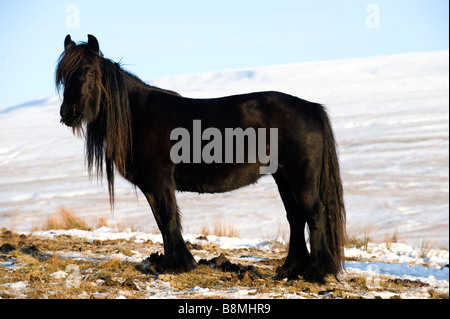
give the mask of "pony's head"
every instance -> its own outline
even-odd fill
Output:
[[[113,201],[113,174],[115,165],[123,175],[127,162],[131,156],[132,140],[131,131],[131,113],[125,76],[126,72],[121,69],[119,64],[105,58],[99,49],[99,43],[94,36],[88,34],[88,42],[83,42],[77,45],[68,34],[64,42],[64,51],[59,58],[55,74],[56,87],[59,91],[63,86],[63,100],[60,110],[61,122],[76,131],[85,133],[86,141],[86,156],[89,173],[96,169],[97,175],[101,175],[105,162],[111,198]]]
[[[60,57],[56,72],[56,85],[59,91],[63,85],[63,100],[60,111],[61,118],[61,122],[71,127],[76,128],[80,127],[83,122],[88,123],[94,120],[98,116],[100,109],[101,96],[105,91],[102,81],[102,63],[103,57],[99,49],[99,44],[96,38],[92,35],[88,35],[88,42],[77,45],[71,39],[70,35],[67,35],[64,42],[64,51]]]

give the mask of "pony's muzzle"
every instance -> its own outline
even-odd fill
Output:
[[[65,103],[64,102],[61,106],[60,113],[61,118],[60,122],[68,126],[76,126],[77,119],[76,114],[77,105],[75,104],[70,107]]]

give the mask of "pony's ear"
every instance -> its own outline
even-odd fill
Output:
[[[65,37],[64,44],[65,49],[66,49],[71,46],[76,44],[74,43],[76,42],[72,41],[70,34],[69,34]]]
[[[99,45],[98,41],[94,35],[88,34],[88,42],[87,44],[89,48],[96,52],[99,52]]]

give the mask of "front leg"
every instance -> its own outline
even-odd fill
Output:
[[[180,216],[177,207],[175,195],[175,188],[167,187],[162,187],[157,191],[143,191],[150,205],[158,225],[163,237],[164,251],[164,256],[157,258],[151,258],[157,271],[163,273],[179,273],[191,271],[198,266],[187,247],[181,233],[181,225]]]

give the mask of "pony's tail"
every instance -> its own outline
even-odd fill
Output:
[[[320,107],[320,115],[323,125],[324,152],[320,182],[320,199],[325,208],[326,222],[326,241],[331,257],[329,261],[329,265],[325,265],[327,273],[336,276],[345,269],[344,262],[344,245],[346,237],[346,231],[345,227],[346,217],[346,213],[343,196],[343,188],[341,178],[335,139],[329,117],[324,107]]]

